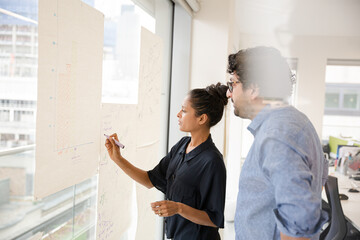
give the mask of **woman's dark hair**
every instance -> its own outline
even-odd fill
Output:
[[[196,117],[198,117],[205,113],[209,117],[209,127],[216,125],[221,119],[223,115],[224,108],[228,101],[226,94],[228,87],[218,82],[217,85],[213,84],[205,88],[194,89],[189,92],[190,100],[192,108],[194,108]]]

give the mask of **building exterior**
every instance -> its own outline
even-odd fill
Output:
[[[0,14],[0,149],[10,148],[25,145],[34,144],[35,139],[36,92],[38,49],[38,43],[37,24],[36,24],[38,13],[38,5],[37,0],[29,0],[25,1],[17,0],[0,0],[0,7],[11,12],[18,14],[34,21],[29,21],[4,14]]]
[[[35,160],[34,146],[35,142],[37,91],[38,45],[38,0],[0,0],[0,50],[0,240],[7,239],[27,239],[37,232],[47,233],[47,238],[56,237],[60,239],[69,238],[75,234],[85,239],[92,239],[94,235],[94,220],[97,182],[93,179],[89,179],[81,183],[40,200],[33,199],[33,183]],[[72,219],[76,219],[77,226],[73,226]],[[80,230],[74,232],[75,227]],[[21,148],[16,147],[28,146]]]
[[[38,49],[38,0],[0,0],[0,162],[0,240],[7,239],[27,239],[38,232],[43,232],[45,239],[68,239],[72,238],[85,239],[93,239],[95,235],[95,221],[97,186],[97,176],[39,200],[33,199],[33,184],[35,160],[35,145],[37,90]],[[134,87],[137,83],[139,54],[139,34],[134,31],[135,27],[141,28],[139,17],[135,10],[135,5],[131,3],[121,4],[115,16],[105,18],[103,79],[109,79],[109,94],[119,92],[115,89],[127,89],[119,96],[126,100],[130,98],[137,100],[137,96],[128,95],[134,91]],[[92,6],[96,5],[93,0],[82,0]]]

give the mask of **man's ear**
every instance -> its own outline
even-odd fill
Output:
[[[199,124],[202,125],[206,123],[207,123],[208,119],[209,119],[207,115],[208,114],[202,114],[199,118]]]
[[[257,98],[258,96],[259,98],[260,90],[257,84],[251,84],[250,88],[251,90],[250,95],[251,93],[251,99],[253,100]]]

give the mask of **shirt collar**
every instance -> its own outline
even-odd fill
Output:
[[[255,136],[257,131],[262,124],[264,122],[271,110],[271,108],[270,104],[268,104],[258,113],[248,126],[247,129]]]
[[[191,138],[188,139],[186,143],[181,148],[179,152],[179,154],[185,154],[184,158],[184,161],[189,161],[195,157],[203,151],[207,149],[214,144],[213,143],[211,136],[211,134],[210,133],[209,136],[206,141],[202,143],[187,154],[184,153],[186,152],[186,148],[191,140]]]

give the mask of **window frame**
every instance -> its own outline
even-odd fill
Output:
[[[342,83],[326,82],[325,80],[326,89],[325,87],[325,92],[324,115],[351,116],[360,116],[360,83]],[[360,60],[350,59],[327,59],[327,66],[333,66],[356,67],[360,67]],[[344,96],[348,91],[353,92],[357,95],[357,99],[356,108],[354,109],[344,108]],[[335,108],[331,107],[326,107],[326,94],[332,92],[340,94],[339,95],[338,103],[339,101],[339,107]]]

